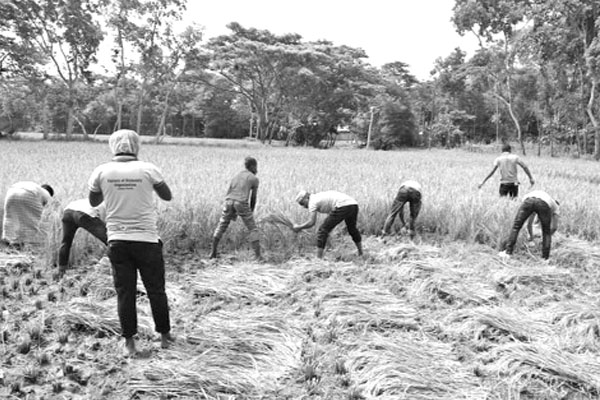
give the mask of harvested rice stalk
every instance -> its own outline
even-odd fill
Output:
[[[481,307],[479,308],[455,312],[445,319],[445,324],[448,328],[447,331],[452,332],[461,337],[469,337],[475,340],[479,340],[483,339],[495,342],[502,342],[507,339],[505,338],[528,342],[536,339],[543,339],[550,337],[554,334],[551,325],[542,321],[535,319],[535,315],[525,313],[517,309],[505,308],[485,308]]]
[[[260,223],[267,223],[277,225],[283,225],[291,229],[294,225],[293,221],[282,212],[276,212],[268,215],[260,220]]]
[[[320,317],[325,318],[327,323],[349,328],[357,328],[361,330],[372,329],[370,330],[384,331],[390,329],[401,329],[416,330],[419,326],[418,312],[412,307],[387,291],[363,285],[343,285],[341,288],[339,284],[334,288],[328,287],[322,288],[327,290],[319,290],[320,294]]]
[[[120,324],[117,313],[116,300],[112,299],[106,302],[73,300],[67,304],[61,309],[55,309],[53,318],[60,324],[64,324],[74,330],[89,332],[100,332],[117,335],[120,334]],[[149,336],[153,335],[153,324],[151,318],[140,312],[140,307],[138,307],[138,329],[140,333]]]
[[[527,266],[526,268],[518,269],[505,269],[494,274],[493,279],[499,287],[504,287],[513,283],[519,283],[529,285],[533,284],[546,285],[554,285],[559,284],[562,286],[572,286],[573,282],[573,277],[570,271],[565,269],[550,267],[543,267]]]
[[[534,343],[536,344],[510,343],[495,348],[491,356],[495,361],[485,366],[483,370],[492,375],[509,376],[515,385],[520,381],[527,380],[532,378],[541,380],[557,386],[568,385],[579,393],[583,392],[590,398],[596,398],[600,393],[600,364],[595,354],[582,354],[576,355],[561,350],[550,344]]]
[[[439,299],[449,304],[455,304],[455,303],[484,305],[492,303],[496,301],[498,296],[496,290],[473,275],[465,276],[455,273],[443,272],[441,272],[431,277],[423,280],[417,281],[411,286],[410,292],[412,298],[422,298],[429,303],[434,302]]]
[[[486,391],[479,386],[471,373],[458,362],[453,360],[452,349],[450,345],[405,334],[386,337],[375,334],[362,336],[348,355],[347,368],[352,378],[367,398],[432,400],[451,399],[479,399],[486,398]]]

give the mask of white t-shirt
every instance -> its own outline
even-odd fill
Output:
[[[137,160],[130,161],[114,161],[98,166],[91,175],[87,185],[91,192],[102,192],[106,209],[106,220],[108,240],[121,240],[157,243],[159,239],[157,228],[157,219],[153,199],[154,185],[164,182],[162,174],[156,166],[150,163]]]
[[[552,213],[558,215],[559,213],[559,206],[556,202],[549,194],[544,191],[540,190],[535,190],[526,194],[523,198],[523,200],[527,199],[528,198],[537,198],[542,200],[546,203],[548,204],[552,211]]]
[[[401,187],[405,187],[414,189],[420,192],[421,190],[421,185],[417,181],[411,180],[406,180],[408,181],[404,181],[401,185]]]
[[[324,192],[317,193],[310,195],[308,207],[308,211],[311,212],[329,213],[335,209],[351,205],[358,205],[357,201],[343,193],[335,191],[326,191]]]
[[[517,165],[523,165],[520,159],[517,155],[507,152],[503,152],[500,156],[496,158],[494,162],[494,166],[498,167],[500,171],[501,178],[500,183],[505,184],[519,184],[518,177]]]
[[[71,202],[65,207],[65,210],[70,210],[82,212],[94,218],[98,218],[105,222],[106,219],[106,209],[104,201],[99,205],[95,207],[91,206],[88,199],[79,199]]]

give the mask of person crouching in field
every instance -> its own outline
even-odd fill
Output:
[[[245,170],[238,173],[231,181],[222,207],[222,211],[219,223],[213,234],[212,246],[210,256],[211,259],[216,258],[219,242],[231,222],[240,216],[243,222],[250,233],[249,240],[254,251],[256,260],[262,260],[259,238],[259,232],[253,216],[253,212],[256,205],[259,180],[256,176],[257,172],[257,161],[252,157],[246,157],[244,161]]]
[[[362,256],[363,252],[361,235],[356,226],[359,209],[357,201],[346,194],[335,191],[328,191],[312,194],[303,190],[297,194],[295,201],[309,210],[310,215],[309,220],[302,224],[294,225],[292,228],[296,233],[304,229],[308,229],[315,225],[317,217],[317,213],[323,213],[328,215],[319,228],[317,234],[317,257],[322,258],[329,234],[340,222],[345,221],[348,231],[358,250],[358,255]]]
[[[385,221],[382,232],[382,237],[390,233],[391,227],[397,215],[401,221],[402,227],[406,226],[403,214],[404,214],[403,210],[406,203],[409,202],[410,214],[409,229],[410,237],[414,238],[416,232],[415,229],[415,223],[421,208],[422,202],[421,185],[417,182],[413,180],[407,180],[401,184],[396,196],[393,202],[391,210]]]
[[[161,334],[161,347],[167,348],[174,339],[170,333],[170,322],[168,300],[165,291],[165,266],[163,256],[162,243],[157,232],[157,217],[153,201],[153,191],[163,200],[168,201],[172,199],[171,191],[158,167],[151,163],[137,160],[141,140],[135,131],[123,129],[115,132],[109,137],[109,146],[114,156],[112,161],[98,166],[91,175],[88,182],[90,204],[95,207],[104,201],[106,209],[106,220],[108,244],[108,256],[111,263],[114,283],[117,294],[118,312],[127,355],[137,354],[134,338],[137,331],[136,292],[138,270],[145,287],[152,311],[156,331]]]
[[[78,229],[81,228],[87,231],[103,243],[107,244],[107,237],[105,221],[106,217],[106,211],[105,204],[102,203],[96,207],[92,207],[87,198],[72,201],[65,207],[62,217],[62,238],[58,258],[59,276],[63,276],[68,267],[70,252],[75,235]]]
[[[519,183],[518,178],[518,172],[517,165],[523,169],[529,178],[531,187],[535,182],[529,169],[527,166],[517,155],[511,154],[511,147],[508,143],[502,146],[502,154],[494,160],[493,169],[478,187],[480,189],[493,174],[499,169],[501,177],[499,191],[500,196],[507,196],[511,198],[516,198],[518,195],[518,187]]]
[[[54,193],[53,188],[46,184],[40,185],[34,182],[26,181],[21,181],[10,186],[5,197],[4,204],[2,232],[2,243],[18,249],[22,248],[26,244],[38,244],[41,240],[39,225],[44,207],[48,204]]]
[[[529,219],[527,228],[530,240],[534,240],[532,224],[536,214],[541,224],[542,234],[542,256],[545,260],[549,258],[551,243],[551,237],[557,229],[559,214],[559,202],[554,199],[547,193],[541,190],[535,190],[525,195],[514,220],[512,229],[504,249],[500,254],[502,256],[512,255],[520,230],[527,219]]]

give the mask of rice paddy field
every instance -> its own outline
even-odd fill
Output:
[[[19,141],[0,143],[0,194],[3,198],[9,184],[24,179],[53,185],[56,197],[44,212],[42,246],[18,252],[7,249],[0,250],[0,398],[15,399],[421,399],[600,399],[600,163],[584,160],[525,157],[539,187],[561,202],[561,218],[548,263],[541,260],[540,238],[528,243],[523,232],[513,257],[505,260],[497,256],[500,243],[507,235],[519,203],[497,197],[498,176],[493,176],[481,190],[477,189],[498,153],[473,153],[457,150],[379,152],[360,150],[332,150],[174,145],[143,145],[139,158],[158,164],[174,194],[172,203],[157,202],[160,232],[166,247],[167,285],[175,345],[161,351],[143,285],[138,285],[139,340],[144,357],[124,358],[111,274],[102,245],[84,231],[77,234],[68,274],[59,280],[55,275],[62,208],[71,200],[87,196],[87,180],[95,166],[110,159],[108,144]],[[323,260],[315,259],[315,228],[295,235],[285,223],[304,221],[309,215],[292,200],[299,189],[314,191],[336,189],[358,199],[365,255],[360,258],[342,225],[333,232]],[[233,223],[220,244],[221,257],[216,262],[207,260],[209,241],[220,214],[220,205],[232,175],[241,170],[246,155],[257,157],[260,185],[256,212],[266,263],[253,263],[242,221]],[[414,241],[398,231],[384,239],[378,236],[401,180],[412,179],[422,182],[424,201]]]

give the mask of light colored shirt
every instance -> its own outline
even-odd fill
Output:
[[[318,193],[312,194],[309,199],[308,208],[309,212],[329,213],[338,208],[351,205],[358,205],[357,201],[351,197],[343,193],[335,191],[325,191]]]
[[[82,212],[94,218],[98,218],[105,222],[106,219],[106,209],[104,201],[99,206],[94,207],[90,205],[88,198],[81,199],[75,200],[67,204],[64,211],[70,210]]]
[[[246,169],[237,174],[232,180],[228,189],[226,196],[226,200],[234,200],[247,203],[249,200],[250,191],[258,189],[259,184],[259,180],[256,175]]]
[[[519,184],[518,177],[517,165],[524,165],[518,156],[514,154],[507,152],[503,152],[500,156],[496,158],[494,162],[494,166],[499,168],[501,177],[500,183],[505,184]]]
[[[421,185],[417,181],[411,180],[406,180],[408,181],[404,181],[400,186],[401,187],[411,188],[416,190],[420,192],[421,190]]]
[[[523,198],[523,200],[530,198],[537,198],[542,200],[547,203],[551,210],[553,214],[559,215],[559,206],[553,198],[549,194],[544,191],[540,190],[535,190],[526,194]]]
[[[44,206],[52,199],[48,191],[46,190],[40,185],[34,182],[28,181],[20,181],[10,186],[7,193],[7,198],[11,194],[19,193],[23,193],[27,192],[28,194],[33,196],[38,199],[41,205]]]
[[[39,223],[43,212],[43,208],[51,199],[50,193],[35,182],[26,181],[22,181],[11,185],[7,191],[4,204],[2,227],[2,238],[10,242],[37,243],[41,243],[43,238],[39,229]]]
[[[106,220],[108,240],[121,240],[157,243],[159,239],[157,228],[157,217],[153,200],[154,186],[165,181],[161,172],[154,164],[137,160],[130,161],[114,161],[100,165],[93,172],[88,182],[88,187],[91,192],[102,192],[106,209]]]

